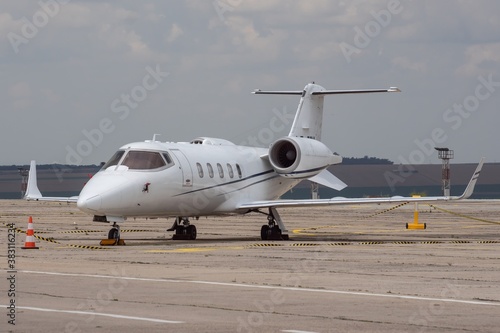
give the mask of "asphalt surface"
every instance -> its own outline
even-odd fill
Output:
[[[497,201],[475,201],[441,204],[436,208],[421,204],[419,218],[428,228],[424,230],[407,230],[404,224],[413,222],[413,203],[393,209],[391,205],[354,205],[309,209],[282,209],[280,213],[290,232],[290,241],[260,241],[260,227],[267,219],[262,215],[200,218],[197,222],[198,239],[194,241],[174,241],[166,230],[172,225],[173,219],[129,220],[121,227],[126,246],[101,247],[98,242],[107,236],[109,225],[95,222],[71,205],[66,204],[1,200],[0,205],[1,241],[0,260],[3,277],[0,282],[1,306],[0,332],[322,332],[500,332],[500,220]],[[14,251],[9,252],[9,224],[14,223],[12,230],[26,231],[28,216],[32,216],[37,249],[23,249],[27,235],[17,232]],[[9,323],[10,313],[14,313],[15,325]],[[15,312],[6,307],[14,300]],[[8,267],[9,253],[15,262]]]

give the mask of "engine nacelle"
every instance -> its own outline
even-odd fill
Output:
[[[331,165],[341,163],[342,159],[340,156],[333,154],[329,148],[321,142],[313,139],[298,137],[284,137],[274,142],[269,149],[269,160],[273,168],[280,176],[292,178],[309,178],[319,173],[324,169]]]

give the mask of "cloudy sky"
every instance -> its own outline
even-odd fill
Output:
[[[409,0],[335,1],[253,0],[125,1],[82,1],[72,0],[2,1],[0,16],[0,90],[2,105],[0,128],[0,164],[27,164],[32,158],[41,163],[97,164],[106,160],[123,144],[151,139],[155,133],[161,141],[189,141],[198,136],[221,137],[237,143],[265,146],[287,133],[298,101],[297,96],[259,96],[249,93],[255,89],[300,90],[312,80],[328,89],[384,88],[397,85],[403,92],[398,94],[327,96],[325,102],[323,141],[334,151],[349,157],[375,156],[390,159],[398,163],[439,163],[433,146],[444,146],[455,150],[455,162],[476,162],[484,155],[489,162],[500,162],[500,130],[500,1],[413,1]]]

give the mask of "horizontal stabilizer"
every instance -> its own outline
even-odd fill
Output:
[[[259,89],[257,89],[251,93],[256,94],[267,94],[284,95],[302,95],[303,91],[263,91]]]
[[[401,92],[400,88],[395,87],[391,87],[388,89],[373,89],[351,90],[333,90],[315,91],[310,94],[315,95],[321,95],[340,94],[351,94],[370,93],[391,92]]]
[[[327,170],[326,169],[321,172],[315,176],[307,179],[311,181],[327,187],[330,188],[340,191],[346,187],[348,186],[342,181]]]
[[[390,92],[400,92],[400,88],[392,87],[384,89],[364,89],[342,90],[328,90],[321,86],[313,83],[308,83],[303,90],[281,91],[265,91],[257,89],[252,93],[257,94],[280,95],[296,95],[301,96],[293,123],[289,135],[291,137],[300,137],[309,138],[321,141],[321,135],[323,116],[324,97],[328,95],[349,94],[383,93]]]
[[[353,94],[370,93],[393,92],[401,92],[400,88],[395,87],[391,87],[387,89],[365,89],[343,90],[327,90],[317,91],[311,92],[311,95],[320,95],[343,94]],[[265,91],[257,89],[251,93],[256,94],[263,94],[284,95],[302,95],[305,91]]]

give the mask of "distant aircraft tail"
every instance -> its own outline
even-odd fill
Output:
[[[253,94],[267,94],[290,95],[301,95],[296,114],[289,135],[291,137],[301,137],[313,139],[321,141],[321,135],[323,115],[324,96],[332,94],[350,94],[367,93],[390,92],[401,92],[397,87],[392,87],[388,89],[347,90],[327,90],[321,86],[311,83],[306,85],[303,91],[269,91],[255,90]]]
[[[36,200],[43,197],[42,196],[42,195],[38,188],[37,183],[37,179],[36,162],[32,159],[30,166],[30,168],[28,178],[28,182],[26,192],[24,199],[29,200]]]
[[[26,192],[24,198],[25,200],[44,201],[69,202],[77,202],[79,196],[65,197],[46,197],[42,196],[37,184],[37,177],[36,162],[32,159],[30,167],[28,178],[28,182]]]

